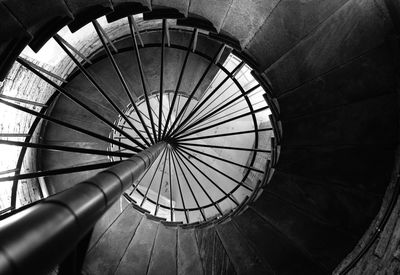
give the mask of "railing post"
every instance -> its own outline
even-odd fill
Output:
[[[95,223],[105,212],[121,195],[157,158],[166,145],[164,142],[160,142],[137,154],[131,158],[99,173],[90,179],[76,185],[74,187],[50,197],[18,213],[0,221],[0,274],[41,274],[49,270],[62,261],[75,247],[79,242],[93,227]]]

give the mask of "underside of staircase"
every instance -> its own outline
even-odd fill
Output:
[[[0,218],[0,250],[12,267],[13,274],[25,274],[27,266],[21,268],[3,243],[9,244],[1,229],[8,226],[8,220],[30,209],[29,205],[18,209],[16,203],[21,180],[32,179],[45,185],[51,197],[40,197],[31,205],[50,204],[52,196],[72,189],[115,164],[165,141],[165,149],[149,168],[152,174],[161,177],[159,185],[151,187],[150,177],[132,182],[126,191],[101,217],[60,263],[45,274],[241,274],[396,274],[400,272],[399,241],[400,224],[398,220],[400,186],[398,153],[399,127],[400,3],[393,0],[256,1],[252,0],[87,0],[0,0],[0,81],[0,104],[38,117],[30,128],[36,140],[26,138],[22,146],[36,148],[36,155],[21,153],[20,158],[34,163],[34,171],[17,172],[7,178],[0,173],[0,181],[12,181],[11,204]],[[252,118],[225,128],[219,124],[200,124],[199,130],[211,135],[248,130],[250,123],[255,141],[248,153],[223,153],[221,146],[243,147],[248,141],[240,135],[219,137],[210,141],[197,133],[190,116],[218,83],[223,75],[237,86]],[[34,108],[20,100],[5,98],[8,85],[23,71],[30,71],[32,86],[38,87],[45,77],[53,81],[42,90],[50,96]],[[57,78],[37,68],[34,61],[20,54],[27,46],[36,53],[45,50],[51,40],[76,57],[76,62],[67,56],[53,68]],[[263,103],[255,104],[247,98],[254,90],[239,78],[244,69],[263,95]],[[241,162],[223,175],[216,175],[227,167],[214,161],[200,163],[199,156],[211,152],[222,162]],[[66,40],[67,32],[75,35],[91,29],[77,53]],[[163,175],[176,175],[176,186],[162,189]],[[225,117],[231,118],[243,113],[235,106]],[[237,174],[244,177],[231,186],[226,181]],[[168,113],[178,124],[168,132]],[[146,103],[157,107],[153,115],[145,112]],[[174,108],[174,95],[183,100],[180,107]],[[129,115],[132,123],[123,127],[120,122]],[[225,103],[215,100],[210,113]],[[230,60],[236,60],[235,67],[227,68]],[[198,148],[218,145],[210,151]],[[182,191],[179,180],[188,182]],[[196,182],[200,176],[209,182]],[[24,99],[34,101],[28,93]],[[130,135],[134,141],[123,141]],[[229,94],[225,102],[235,97]],[[137,112],[136,103],[144,118]]]

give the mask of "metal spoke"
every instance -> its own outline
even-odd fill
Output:
[[[270,107],[266,106],[243,114],[234,117],[221,122],[216,123],[206,127],[198,129],[188,133],[184,134],[179,134],[175,136],[174,137],[178,139],[184,137],[192,135],[218,126],[229,122],[234,121],[241,118],[251,115],[253,115],[259,112],[267,110]]]
[[[236,150],[243,151],[256,152],[267,153],[271,153],[271,150],[267,150],[250,148],[234,147],[224,146],[205,144],[199,144],[189,143],[179,142],[179,145],[193,146],[197,147],[214,148],[230,150]]]
[[[84,109],[89,112],[104,123],[128,138],[137,145],[145,149],[145,148],[141,143],[137,141],[133,138],[127,133],[119,128],[111,122],[106,119],[101,115],[97,112],[90,108],[89,106],[82,102],[70,93],[65,89],[61,87],[43,75],[38,71],[30,66],[25,60],[19,57],[18,56],[17,60],[19,63],[27,68],[46,82],[52,86],[64,95],[69,99]]]
[[[165,125],[165,130],[163,134],[163,138],[165,137],[168,129],[168,127],[175,104],[175,102],[177,98],[179,90],[183,77],[185,69],[187,64],[188,58],[190,54],[190,50],[193,44],[194,38],[196,33],[196,29],[195,29],[190,40],[183,63],[178,80],[177,84],[171,104],[171,105],[168,112],[167,119]],[[178,109],[179,107],[179,101],[178,103]],[[179,100],[180,102],[180,97]]]
[[[164,149],[159,161],[156,168],[154,173],[152,177],[145,193],[143,196],[143,199],[140,205],[142,207],[144,203],[146,200],[148,192],[153,182],[154,178],[157,173],[159,167],[166,151],[166,149]]]
[[[102,169],[110,167],[119,163],[120,162],[108,162],[104,163],[101,163],[86,165],[72,167],[66,168],[56,169],[44,171],[29,173],[21,174],[13,176],[5,177],[0,177],[0,182],[10,181],[17,180],[28,179],[41,177],[57,175],[67,174],[86,171]]]
[[[167,157],[167,154],[165,154],[165,156],[163,166],[160,182],[159,187],[157,198],[155,210],[155,214],[153,215],[157,215],[159,206],[159,201],[162,185],[162,183],[164,176]],[[167,152],[167,149],[166,150]],[[157,171],[156,172],[157,174]]]
[[[146,82],[143,67],[137,42],[136,37],[134,33],[135,29],[138,32],[135,21],[132,15],[128,16],[128,20],[132,39],[134,45],[135,53],[138,64],[141,80],[143,90],[147,109],[149,116],[151,126],[153,133],[154,138],[156,138],[156,134],[155,127],[151,111],[149,110],[152,110],[149,100]],[[143,47],[143,42],[141,39],[140,34],[139,37],[142,45]],[[153,144],[153,139],[150,139]]]
[[[229,113],[219,117],[215,117],[217,116],[223,112],[228,110],[222,110],[208,118],[212,119],[208,121],[203,121],[203,123],[199,125],[194,126],[193,130],[195,130],[208,125],[215,122],[226,118],[230,116],[241,112],[244,110],[248,109],[248,106],[247,106],[237,110],[235,110]],[[253,108],[254,107],[261,103],[264,103],[264,100],[263,100],[253,104]],[[213,119],[210,118],[215,118]]]
[[[121,83],[130,101],[142,124],[142,125],[146,125],[140,113],[138,108],[135,103],[130,90],[112,54],[110,50],[106,44],[104,39],[100,31],[100,26],[96,20],[92,22],[94,27],[102,44],[113,67],[118,76]],[[145,131],[146,131],[149,138],[149,140],[151,140],[151,136],[149,131],[147,127],[144,127]]]
[[[195,176],[191,170],[187,165],[182,159],[180,155],[183,155],[178,151],[177,150],[178,155],[177,155],[180,160],[182,160],[182,162],[186,169],[188,170],[192,177],[196,182],[201,189],[210,201],[211,203],[217,210],[222,216],[224,214],[208,193],[204,188],[197,178]],[[228,196],[229,195],[220,188],[217,188],[226,196]],[[191,161],[186,158],[184,158],[188,161],[193,165]],[[218,187],[214,182],[211,183],[213,183]]]
[[[218,57],[220,54],[219,53],[224,50],[225,46],[223,45],[222,45],[219,50],[217,54],[209,64],[197,83],[195,87],[188,98],[183,107],[179,113],[177,118],[175,120],[167,134],[167,136],[168,136],[172,128],[174,128],[174,127],[178,120],[182,117],[184,117],[184,114],[190,103],[196,92],[200,86],[202,82],[205,78],[207,74],[216,61]],[[175,130],[174,129],[175,132],[179,130],[180,126],[179,124]]]
[[[174,150],[173,152],[176,158],[176,160],[180,170],[181,171],[187,185],[188,186],[193,198],[199,210],[201,208],[197,199],[192,189],[191,185],[190,185],[185,173],[184,172],[180,164],[177,154],[176,155]],[[200,212],[205,222],[206,218],[203,212],[201,210]]]
[[[47,105],[42,103],[37,102],[24,99],[15,97],[9,96],[2,94],[0,94],[0,98],[1,98],[13,101],[27,104],[35,106],[43,107],[47,107]]]
[[[205,156],[215,159],[231,164],[247,169],[260,173],[264,173],[264,171],[257,169],[253,167],[247,166],[234,162],[228,160],[223,158],[217,157],[219,156],[209,154],[204,152],[193,149],[190,148],[182,145],[180,145],[180,148],[192,151]]]
[[[222,87],[231,77],[236,72],[241,68],[241,62],[239,65],[235,67],[231,73],[232,74],[229,74],[211,91],[204,100],[199,101],[198,105],[193,108],[195,109],[193,109],[182,123],[182,125],[184,125],[188,122],[189,122],[192,117],[194,120],[194,116],[205,103]],[[229,87],[235,83],[233,81],[224,91],[219,94],[219,96],[223,94]],[[204,109],[205,110],[209,105]]]
[[[246,134],[258,132],[267,131],[273,131],[273,128],[265,128],[256,130],[255,129],[246,131],[241,131],[229,133],[217,134],[216,135],[200,136],[196,137],[179,139],[180,142],[188,141],[193,140],[205,139],[221,137],[235,135]]]
[[[198,158],[192,154],[188,153],[190,152],[184,152],[187,154],[192,158],[193,158],[202,163],[213,170],[224,176],[241,186],[250,191],[254,191],[251,188],[245,185],[241,182],[240,182],[235,179],[231,177],[225,173],[217,169],[205,162]],[[178,146],[178,150],[183,150],[179,148]]]
[[[185,204],[184,200],[180,183],[178,173],[176,167],[175,160],[175,156],[173,154],[173,150],[171,150],[172,161],[173,163],[175,174],[179,191],[181,198],[181,200],[185,215],[187,223],[189,223],[189,218],[188,218]]]
[[[107,102],[111,104],[115,111],[117,111],[119,114],[132,128],[144,142],[147,146],[150,146],[150,144],[144,137],[136,128],[133,124],[121,110],[113,101],[107,94],[104,90],[95,80],[91,75],[80,63],[65,46],[60,39],[61,37],[57,34],[53,37],[55,40],[64,51],[78,67],[80,70],[89,81],[101,94],[107,101]],[[145,148],[144,144],[140,147]]]
[[[71,124],[51,117],[38,112],[32,110],[28,108],[20,106],[16,104],[2,100],[0,98],[0,103],[12,107],[16,109],[35,116],[57,124],[76,131],[90,136],[99,139],[116,145],[122,147],[129,149],[133,151],[136,150],[135,147],[128,145],[98,134],[93,132]]]
[[[173,214],[172,197],[172,185],[171,164],[171,151],[169,147],[168,150],[168,157],[169,163],[168,168],[169,166],[169,176],[170,198],[170,220],[173,221]]]
[[[234,204],[239,205],[239,204],[236,200],[231,197],[232,196],[232,192],[228,193],[230,194],[227,193],[205,173],[200,169],[188,158],[182,153],[180,151],[184,152],[189,155],[182,147],[178,147],[178,153],[183,157],[197,170],[205,177],[221,192],[225,195],[225,197],[229,198]]]
[[[159,99],[159,113],[158,118],[159,116],[158,132],[158,136],[157,140],[161,140],[161,133],[162,129],[161,127],[162,113],[163,105],[162,107],[163,99],[163,90],[164,70],[164,62],[165,42],[165,35],[166,23],[166,19],[162,19],[162,38],[161,53],[160,78]]]
[[[79,148],[64,146],[54,145],[50,145],[38,143],[26,142],[13,141],[5,140],[0,140],[0,144],[3,145],[16,146],[33,148],[49,150],[60,151],[79,153],[86,154],[102,155],[109,156],[124,157],[128,158],[133,156],[133,153],[122,153],[114,151],[108,151],[95,149]],[[136,149],[135,152],[139,152],[142,150]]]
[[[179,134],[192,128],[202,122],[206,120],[219,111],[225,108],[235,102],[241,98],[246,96],[261,86],[258,84],[252,88],[247,91],[243,94],[239,95],[231,100],[215,109],[214,110],[214,111],[205,116],[198,120],[194,123],[190,124],[182,129],[180,132],[177,131],[178,129],[174,132],[177,133],[172,135],[176,135],[180,135]]]

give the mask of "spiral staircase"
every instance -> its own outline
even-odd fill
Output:
[[[0,182],[9,184],[10,204],[2,207],[0,219],[0,272],[15,274],[328,274],[373,274],[378,271],[395,274],[399,266],[370,266],[368,259],[395,209],[400,187],[397,168],[400,4],[390,0],[270,1],[108,0],[78,1],[0,0],[0,79],[13,82],[21,71],[44,85],[40,102],[28,93],[25,97],[7,95],[4,84],[0,100],[2,106],[30,118],[28,133],[11,133],[2,130],[0,144],[20,148],[14,169],[0,172]],[[66,207],[78,221],[78,226],[87,225],[89,229],[73,239],[58,240],[55,233],[68,221],[42,219],[49,222],[48,232],[39,230],[41,218],[33,212],[43,205],[64,205],[62,200],[74,197],[92,200],[84,191],[93,178],[98,180],[107,201],[105,210],[86,217],[83,208]],[[52,68],[25,54],[29,48],[45,57],[50,42],[63,56]],[[24,184],[42,186],[42,195],[20,206],[18,189]],[[110,204],[107,200],[112,180],[110,174],[126,187],[122,196]],[[146,166],[137,178],[134,166],[128,172],[119,165],[136,165],[140,158]],[[32,248],[42,240],[47,254],[38,256]],[[17,229],[18,222],[25,220],[30,221]]]

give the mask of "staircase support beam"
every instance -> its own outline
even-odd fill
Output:
[[[49,197],[38,203],[0,221],[0,274],[41,274],[47,272],[64,260],[80,241],[93,227],[97,221],[107,210],[132,184],[154,161],[165,148],[165,142],[160,142],[126,160],[67,190]]]

